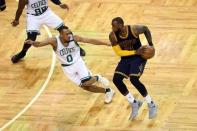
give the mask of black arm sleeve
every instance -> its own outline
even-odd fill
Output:
[[[59,0],[51,0],[54,4],[59,5],[61,4],[61,1]]]

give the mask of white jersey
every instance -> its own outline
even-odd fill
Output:
[[[61,41],[59,37],[60,36],[56,36],[57,42],[57,47],[55,52],[57,56],[61,63],[62,64],[71,65],[81,58],[80,53],[80,48],[73,39],[73,35],[70,36],[70,42],[69,40],[68,46],[64,46]]]
[[[28,0],[27,9],[27,14],[31,14],[37,16],[41,15],[42,14],[48,9],[48,0]]]

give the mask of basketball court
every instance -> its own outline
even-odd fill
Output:
[[[113,17],[121,16],[125,20],[125,24],[140,24],[147,25],[151,32],[156,51],[155,57],[149,60],[141,80],[146,85],[150,95],[154,98],[158,106],[158,114],[156,118],[152,120],[148,120],[148,110],[146,101],[140,110],[137,118],[133,121],[128,120],[131,110],[130,106],[126,99],[122,96],[112,82],[114,70],[119,60],[113,51],[111,47],[86,44],[82,45],[88,55],[84,58],[89,69],[95,74],[101,74],[109,79],[111,83],[111,87],[117,92],[111,104],[104,104],[104,94],[96,94],[82,90],[73,83],[64,75],[59,62],[56,58],[50,46],[39,48],[31,47],[24,60],[16,64],[12,64],[10,60],[12,56],[22,49],[23,43],[26,38],[26,15],[24,10],[20,20],[20,24],[16,27],[12,27],[10,24],[14,18],[18,3],[14,0],[7,0],[7,8],[4,12],[0,12],[0,106],[0,130],[7,131],[196,131],[197,129],[197,27],[197,0],[62,0],[62,3],[66,3],[70,6],[70,11],[63,10],[49,1],[49,5],[55,13],[63,19],[66,25],[70,27],[74,33],[86,37],[108,40],[109,33],[111,30],[111,21]],[[36,40],[42,40],[52,35],[58,35],[57,31],[42,26],[41,34]],[[143,99],[134,87],[126,80],[127,85],[136,98]],[[142,34],[141,39],[143,45],[147,43],[145,38]]]

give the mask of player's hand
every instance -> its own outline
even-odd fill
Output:
[[[107,46],[112,46],[111,43],[108,43]]]
[[[148,45],[144,45],[146,46],[141,46],[140,48],[136,50],[136,54],[138,55],[142,55],[144,53],[148,52]]]
[[[27,40],[26,39],[25,44],[28,44],[33,45],[34,43],[35,42],[31,40]]]
[[[147,48],[152,47],[155,51],[154,46],[147,45],[142,47],[143,49],[144,54],[145,53],[149,52],[149,49]]]
[[[140,48],[136,50],[136,54],[138,55],[142,55],[144,52],[144,48],[140,47]]]
[[[69,8],[67,4],[61,4],[59,5],[62,9],[66,9],[69,10]]]
[[[17,20],[13,20],[11,23],[13,27],[16,27],[19,23],[19,21]]]

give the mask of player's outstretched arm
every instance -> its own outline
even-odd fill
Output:
[[[59,0],[51,0],[54,4],[59,5],[62,9],[66,9],[69,10],[69,6],[66,4],[61,3],[61,1]]]
[[[50,45],[54,48],[56,48],[56,38],[48,38],[43,41],[38,41],[26,40],[25,43],[28,44],[33,45],[35,47],[40,47],[48,45]]]
[[[76,35],[75,34],[74,39],[75,41],[79,42],[88,43],[96,45],[105,45],[110,46],[112,45],[108,42],[106,42],[96,39],[86,38]]]
[[[24,8],[27,3],[27,0],[19,0],[18,7],[18,8],[15,15],[15,19],[11,22],[12,26],[17,26],[19,24],[19,20]]]

